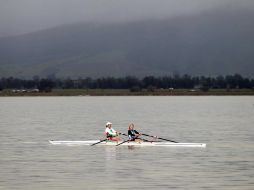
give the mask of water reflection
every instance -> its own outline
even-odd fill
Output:
[[[116,160],[116,149],[118,149],[114,146],[105,146],[105,153],[106,165],[108,163],[112,163],[112,161]]]
[[[130,150],[134,150],[135,148],[135,146],[128,146],[129,151]]]

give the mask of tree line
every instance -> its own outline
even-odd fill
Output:
[[[129,89],[132,91],[139,91],[142,89],[146,89],[150,90],[157,89],[187,89],[200,88],[201,90],[218,89],[237,89],[235,88],[244,89],[242,88],[249,89],[254,88],[254,79],[252,78],[244,77],[239,74],[230,75],[224,76],[210,77],[206,76],[191,76],[186,74],[184,75],[165,76],[161,77],[147,76],[141,79],[136,77],[130,76],[116,78],[114,77],[105,77],[94,79],[88,77],[86,78],[73,79],[69,78],[65,79],[49,78],[43,78],[35,77],[32,79],[22,79],[10,77],[8,78],[0,78],[0,90],[7,89],[31,89],[35,88],[41,91],[51,91],[52,88],[67,89]]]

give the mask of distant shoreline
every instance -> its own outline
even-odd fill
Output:
[[[205,92],[200,90],[190,89],[176,89],[172,90],[164,89],[157,89],[153,91],[150,91],[144,90],[137,92],[132,92],[128,89],[54,89],[50,92],[15,92],[15,93],[10,90],[6,90],[0,91],[0,97],[31,96],[253,96],[254,94],[254,90],[250,89],[210,89],[209,91]]]

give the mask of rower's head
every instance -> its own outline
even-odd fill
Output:
[[[129,126],[129,130],[133,130],[134,128],[134,124],[132,122]]]
[[[111,122],[107,122],[106,124],[106,128],[111,128],[112,124]]]

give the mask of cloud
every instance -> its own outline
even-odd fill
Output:
[[[178,16],[184,14],[195,14],[216,7],[227,7],[231,8],[238,7],[248,8],[253,7],[254,1],[250,0],[240,0],[242,1],[234,0],[17,0],[0,0],[0,37],[30,32],[59,25],[68,24],[76,22],[121,22],[145,19],[154,19]]]

